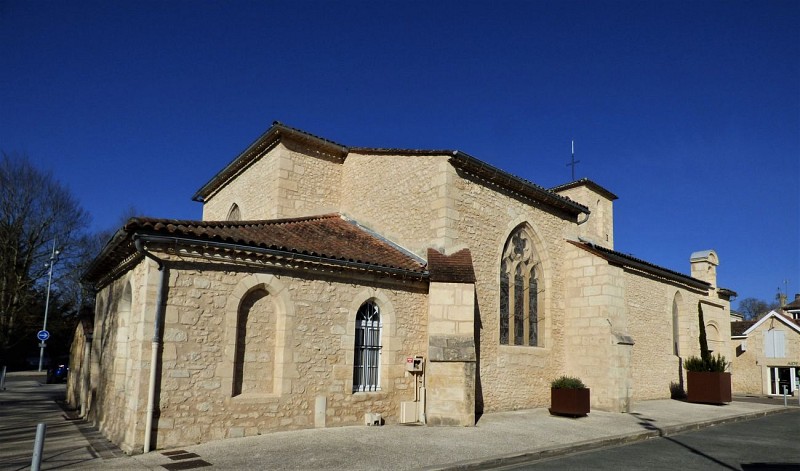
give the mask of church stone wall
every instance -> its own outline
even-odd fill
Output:
[[[564,238],[570,224],[560,216],[550,213],[460,174],[450,167],[454,183],[448,189],[447,196],[459,217],[452,230],[451,240],[471,250],[476,280],[478,323],[477,351],[479,359],[477,376],[479,380],[476,401],[479,409],[487,412],[548,406],[549,402],[550,381],[562,372],[564,364],[563,320],[564,316],[564,281],[562,263],[565,247]],[[503,248],[512,231],[523,223],[529,224],[535,234],[536,242],[534,248],[542,264],[544,296],[539,308],[541,347],[499,345],[499,298],[500,264]]]
[[[146,382],[147,375],[142,357],[142,346],[150,341],[144,330],[144,307],[148,305],[147,290],[142,287],[147,284],[149,269],[147,263],[141,263],[133,269],[111,283],[98,293],[90,358],[89,398],[87,415],[112,442],[119,444],[125,452],[135,451],[131,445],[138,430],[144,429],[137,415],[138,410],[147,393],[141,389]]]
[[[263,154],[244,171],[233,180],[224,185],[214,194],[203,203],[203,220],[211,221],[226,220],[232,205],[237,204],[240,210],[241,220],[256,220],[273,218],[276,211],[274,206],[277,195],[277,185],[279,162],[282,155],[286,153],[285,147],[279,145]]]
[[[445,156],[371,155],[352,153],[345,159],[342,181],[342,212],[372,230],[422,257],[426,256],[427,249],[434,246],[439,218],[448,216],[448,208],[437,205],[446,192],[446,169],[450,167]]]
[[[628,298],[627,302],[630,332],[634,340],[632,364],[632,392],[635,400],[670,398],[670,383],[681,384],[682,358],[674,354],[673,340],[672,311],[674,293],[679,290],[667,284],[627,272]],[[681,298],[695,300],[689,304],[695,306],[694,316],[679,318],[679,327],[684,338],[698,331],[698,323],[696,317],[696,297],[683,290]],[[689,310],[686,306],[679,306],[681,315]],[[683,348],[681,352],[686,352],[688,348]]]
[[[585,186],[576,187],[558,191],[559,195],[567,197],[587,207],[590,211],[589,220],[577,227],[578,233],[581,237],[591,240],[595,244],[614,250],[613,201]]]
[[[338,158],[317,153],[293,142],[285,142],[278,145],[264,154],[245,171],[224,186],[203,204],[203,220],[226,220],[232,204],[236,203],[239,207],[242,220],[254,220],[299,217],[337,212],[339,207],[341,179],[341,163]]]
[[[625,300],[628,288],[622,268],[609,265],[606,261],[571,244],[565,256],[567,267],[565,341],[567,364],[565,370],[566,374],[579,377],[591,390],[592,407],[603,410],[622,412],[629,410],[631,385],[630,368],[632,348]]]
[[[310,279],[268,275],[239,267],[235,273],[226,265],[174,260],[169,263],[168,298],[165,313],[160,377],[156,443],[157,449],[230,437],[248,436],[270,431],[325,426],[362,424],[366,412],[381,413],[386,423],[397,421],[401,401],[415,400],[414,378],[405,371],[405,357],[427,354],[427,300],[424,286],[380,287],[378,280],[350,278],[344,283],[332,278]],[[232,381],[234,364],[236,312],[248,292],[266,286],[276,319],[274,331],[262,333],[274,337],[274,353],[267,354],[274,363],[272,390],[259,392],[252,391],[234,396]],[[111,380],[101,396],[106,399],[97,407],[101,430],[127,452],[142,451],[154,307],[151,303],[147,322],[142,323],[141,354],[132,356],[142,373],[143,380],[138,389],[126,391],[128,395],[139,395],[134,418],[124,412],[124,401]],[[352,393],[356,311],[361,303],[373,298],[382,310],[381,391]],[[107,372],[113,367],[114,359],[104,357],[100,367]],[[115,283],[107,291],[119,291]],[[148,296],[156,297],[156,290],[151,289]],[[120,431],[134,422],[125,434]]]

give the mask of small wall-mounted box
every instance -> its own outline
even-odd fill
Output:
[[[421,356],[415,356],[413,357],[407,357],[406,362],[406,371],[414,373],[422,373],[424,369],[424,358]]]

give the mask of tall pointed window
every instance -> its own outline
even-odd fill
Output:
[[[501,261],[500,286],[500,333],[499,338],[500,344],[506,345],[541,346],[539,323],[540,317],[540,267],[539,260],[533,249],[532,236],[527,228],[523,226],[513,232],[506,243]]]
[[[379,391],[379,371],[381,348],[381,324],[379,307],[373,301],[366,301],[358,310],[355,323],[355,352],[353,378],[353,391]]]

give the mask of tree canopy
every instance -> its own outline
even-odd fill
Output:
[[[51,291],[51,312],[64,315],[65,311],[78,312],[85,301],[86,294],[79,282],[80,273],[95,249],[91,236],[85,232],[89,217],[68,189],[55,179],[52,174],[36,168],[25,155],[4,153],[0,162],[0,357],[0,362],[21,345],[36,345],[35,333],[42,326],[46,285],[50,259],[54,244],[59,253],[53,268],[53,281]],[[60,319],[53,315],[56,326]]]
[[[738,311],[743,315],[745,320],[752,320],[756,319],[760,316],[768,313],[772,310],[776,309],[781,306],[776,302],[769,303],[760,299],[750,297],[740,300],[738,307]]]

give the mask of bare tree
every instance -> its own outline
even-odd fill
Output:
[[[0,162],[0,352],[5,352],[15,343],[20,341],[22,327],[30,322],[22,322],[22,318],[43,315],[33,311],[43,304],[40,299],[54,242],[60,253],[58,262],[54,267],[53,281],[56,289],[64,279],[63,274],[74,268],[81,255],[79,249],[83,229],[87,226],[88,216],[69,191],[50,174],[34,167],[25,155],[3,153]]]
[[[739,301],[738,311],[743,314],[745,320],[753,320],[761,316],[770,312],[770,311],[779,307],[777,302],[769,303],[760,299],[749,297],[751,298],[746,298]]]

